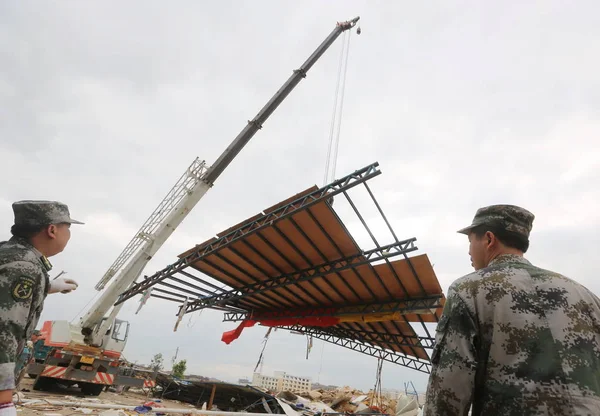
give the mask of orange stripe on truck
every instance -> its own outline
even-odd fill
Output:
[[[101,384],[112,385],[114,382],[114,375],[102,372],[97,372],[94,381],[94,383]]]
[[[62,367],[46,365],[41,375],[41,376],[46,377],[59,378],[63,378],[65,373],[67,369],[66,367]]]

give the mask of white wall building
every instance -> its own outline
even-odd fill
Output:
[[[312,386],[311,378],[305,377],[294,376],[281,371],[276,371],[273,377],[263,375],[258,373],[254,373],[252,383],[253,386],[262,387],[272,391],[283,391],[287,390],[300,393],[310,391]]]
[[[271,391],[276,391],[278,383],[276,378],[262,375],[258,373],[253,373],[252,386],[265,388]]]

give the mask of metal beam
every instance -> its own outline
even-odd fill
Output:
[[[352,188],[380,174],[379,163],[376,162],[293,201],[255,220],[240,227],[204,246],[200,246],[184,257],[142,281],[134,284],[127,290],[121,293],[115,304],[119,304],[142,292],[209,255],[230,245],[235,242],[270,226],[275,223],[304,210],[318,203],[326,201],[333,196]]]
[[[374,357],[428,374],[431,372],[431,363],[427,361],[423,361],[394,351],[386,350],[380,347],[368,345],[354,340],[342,338],[315,330],[315,331],[309,334],[316,338],[332,344],[336,345]],[[306,329],[295,330],[295,331],[305,333]]]
[[[392,334],[388,333],[351,329],[336,327],[335,334],[342,338],[357,340],[366,343],[384,343],[410,347],[417,347],[429,349],[433,348],[435,344],[435,338],[415,335]],[[290,331],[300,332],[311,335],[317,332],[322,333],[325,331],[310,327],[305,327],[298,324],[293,326],[282,326],[278,328]]]
[[[284,287],[302,282],[310,281],[320,277],[350,269],[358,266],[375,262],[386,258],[401,255],[418,249],[414,244],[417,238],[411,238],[400,242],[394,243],[349,257],[328,262],[296,272],[279,276],[265,281],[254,283],[222,293],[198,299],[188,305],[186,313],[195,311],[216,305],[221,305],[268,291]]]
[[[353,305],[335,305],[317,308],[309,308],[299,309],[254,311],[231,313],[225,313],[223,322],[233,322],[247,319],[258,320],[262,320],[282,318],[292,318],[336,316],[341,316],[362,314],[385,313],[392,313],[396,312],[407,313],[427,313],[432,314],[431,309],[436,309],[442,306],[441,302],[443,295],[436,295],[417,299],[409,299],[390,302],[382,302]]]

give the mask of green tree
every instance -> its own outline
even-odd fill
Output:
[[[155,371],[160,371],[163,367],[163,358],[162,353],[160,353],[155,355],[152,359],[150,364],[151,368]]]
[[[186,360],[182,360],[177,363],[173,365],[172,372],[172,374],[174,377],[182,379],[186,370],[187,366],[186,365]]]

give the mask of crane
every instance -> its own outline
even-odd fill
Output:
[[[78,381],[83,385],[81,389],[95,395],[105,384],[140,385],[118,374],[118,365],[114,364],[120,357],[126,343],[130,323],[116,318],[123,304],[113,306],[120,294],[133,285],[148,263],[233,160],[283,101],[306,75],[309,70],[342,33],[354,27],[360,18],[356,17],[348,21],[338,22],[333,30],[300,67],[296,69],[283,85],[234,139],[210,168],[204,160],[195,159],[128,244],[94,288],[103,293],[76,325],[63,321],[45,321],[42,331],[46,337],[46,344],[56,348],[51,366],[48,362],[33,364],[28,367],[29,374],[39,374],[34,387],[42,388],[48,378],[61,378],[63,383],[67,380]]]

